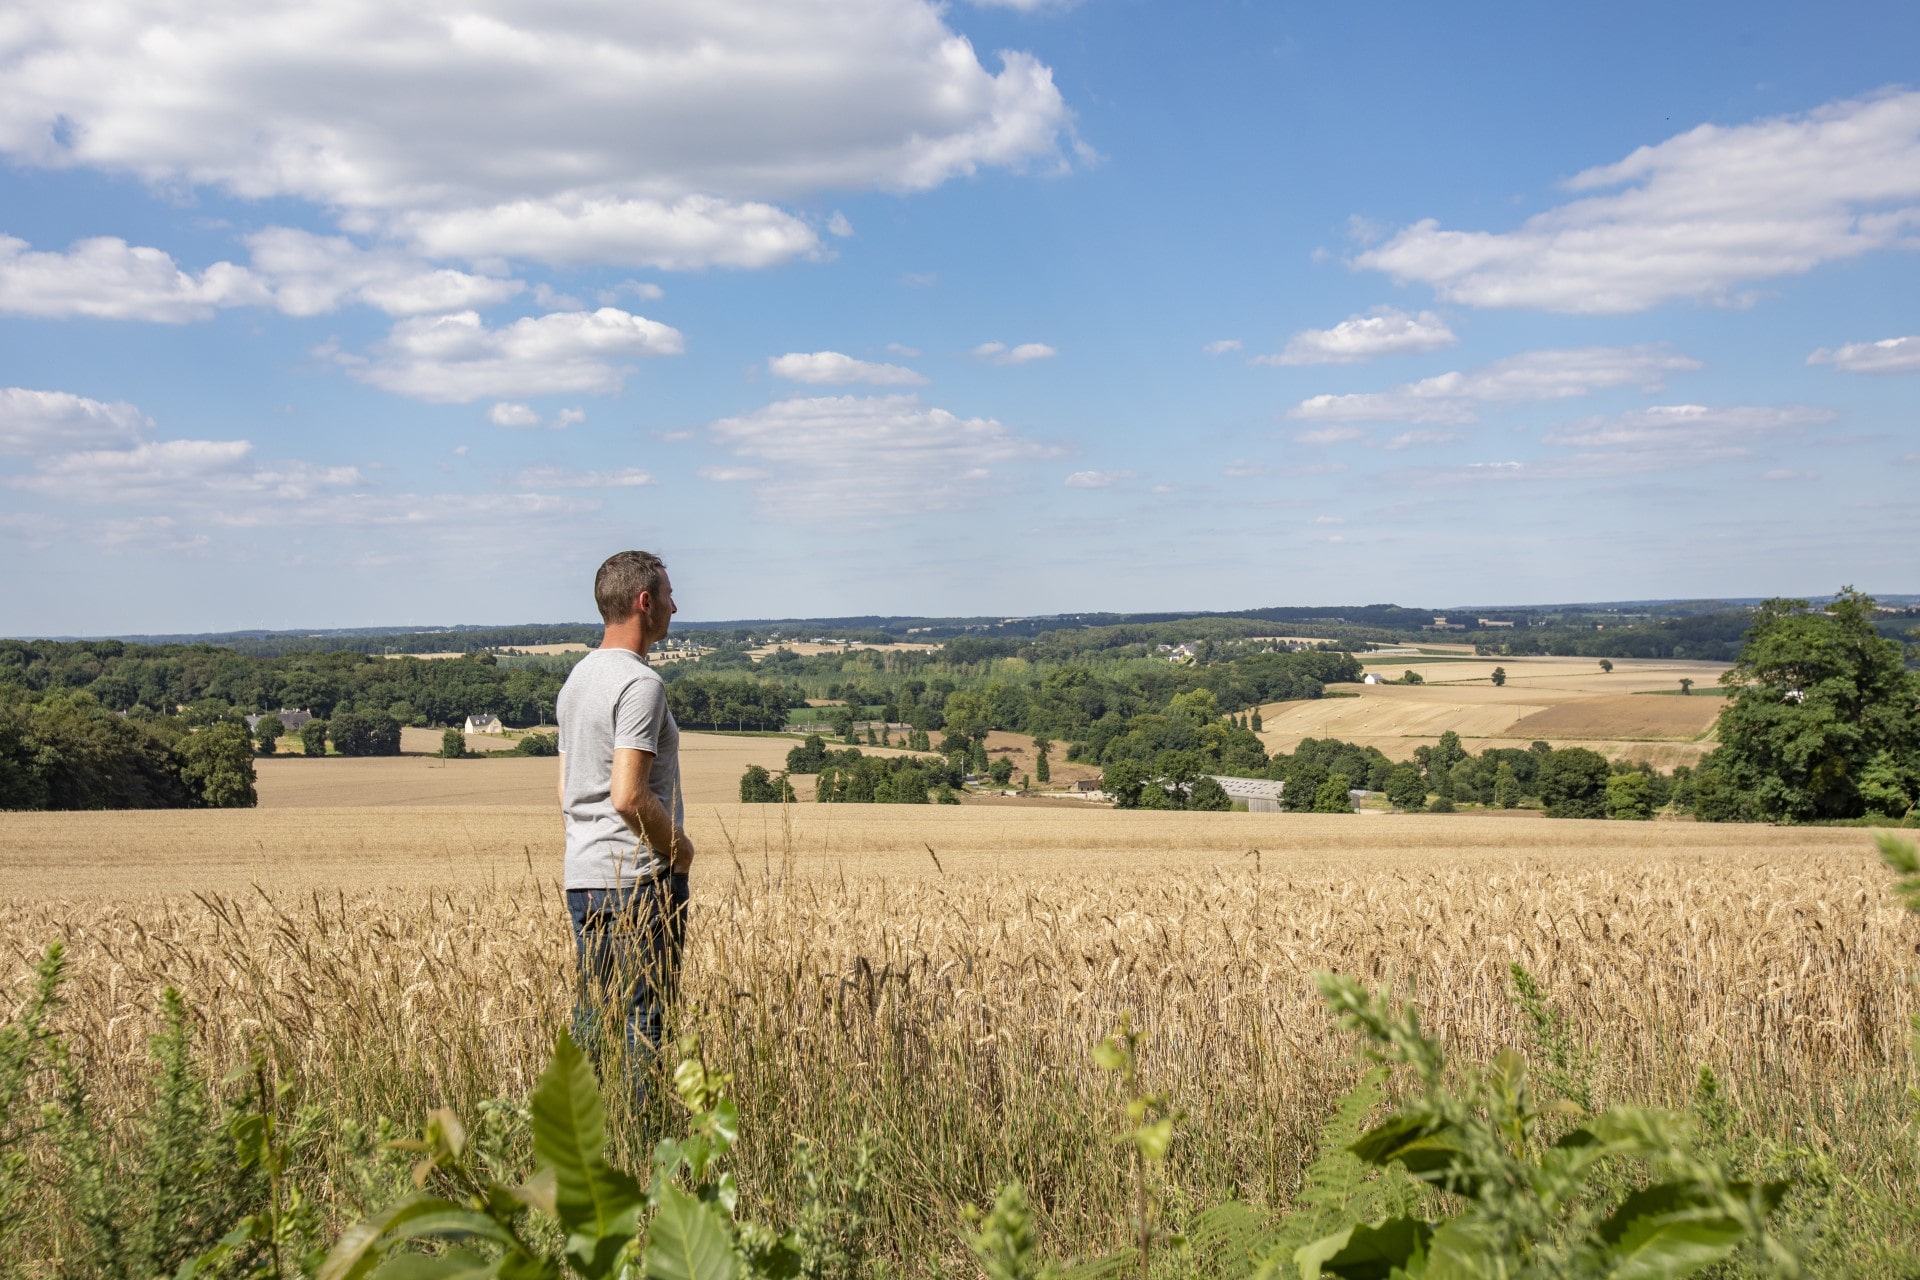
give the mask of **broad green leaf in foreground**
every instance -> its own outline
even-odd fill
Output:
[[[659,1210],[652,1223],[643,1262],[644,1274],[651,1280],[737,1280],[742,1268],[726,1219],[715,1206],[702,1202],[669,1185],[661,1190]]]

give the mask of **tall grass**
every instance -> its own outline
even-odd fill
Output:
[[[1118,1085],[1089,1062],[1089,1049],[1127,1014],[1140,1034],[1141,1080],[1188,1116],[1167,1162],[1168,1216],[1230,1196],[1279,1207],[1291,1202],[1327,1111],[1355,1077],[1350,1041],[1330,1023],[1311,975],[1325,969],[1418,994],[1427,1023],[1461,1060],[1484,1061],[1525,1038],[1527,1012],[1512,1000],[1508,966],[1522,963],[1593,1055],[1594,1098],[1685,1106],[1701,1066],[1713,1068],[1741,1132],[1816,1153],[1870,1195],[1900,1195],[1916,1173],[1902,1128],[1913,1071],[1904,1043],[1920,924],[1896,909],[1867,859],[1719,859],[1698,868],[1666,858],[1419,864],[1391,872],[1277,868],[1259,856],[1192,870],[1177,851],[1140,855],[1124,874],[1078,872],[1056,855],[1032,870],[946,872],[934,855],[915,878],[829,870],[778,842],[752,852],[709,841],[690,926],[681,1018],[717,1069],[733,1071],[746,1131],[734,1157],[747,1204],[778,1218],[794,1208],[796,1139],[829,1162],[869,1141],[878,1173],[869,1196],[883,1252],[915,1273],[958,1251],[957,1206],[990,1203],[995,1183],[1016,1177],[1029,1194],[1050,1253],[1108,1248],[1129,1211],[1125,1153],[1110,1141]],[[475,1115],[484,1099],[528,1094],[568,1014],[572,957],[564,904],[552,879],[528,876],[379,893],[190,895],[136,902],[33,900],[0,906],[0,936],[24,982],[43,942],[66,939],[70,973],[58,1022],[103,1114],[132,1116],[153,1086],[149,1055],[164,985],[180,989],[209,1071],[261,1053],[296,1105],[344,1128],[418,1124],[436,1106]],[[345,1198],[355,1176],[339,1143],[304,1148],[310,1185]],[[627,1116],[615,1136],[639,1165],[655,1118]],[[37,1229],[43,1243],[63,1230],[51,1200]]]

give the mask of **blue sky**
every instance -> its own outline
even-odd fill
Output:
[[[1378,601],[1427,604],[1913,590],[1920,462],[1920,10],[1911,4],[1482,6],[703,0],[699,3],[421,4],[72,0],[29,3],[0,28],[0,634],[37,634],[584,619],[598,560],[628,545],[663,553],[688,618],[1137,610]]]

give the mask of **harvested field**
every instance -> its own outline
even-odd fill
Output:
[[[1264,726],[1261,736],[1269,751],[1291,751],[1301,739],[1333,737],[1378,748],[1394,759],[1408,758],[1416,746],[1433,744],[1444,731],[1456,732],[1476,751],[1492,746],[1525,746],[1534,740],[1592,747],[1616,758],[1645,759],[1663,767],[1696,761],[1712,745],[1706,738],[1724,701],[1716,698],[1650,698],[1630,695],[1675,689],[1682,677],[1711,686],[1725,669],[1723,664],[1619,659],[1610,675],[1586,658],[1507,658],[1423,663],[1408,656],[1379,669],[1396,677],[1401,669],[1421,673],[1425,684],[1331,685],[1328,692],[1357,695],[1270,704],[1261,709]],[[1507,671],[1506,685],[1496,688],[1489,679],[1496,666]]]
[[[264,758],[255,762],[261,806],[265,809],[410,806],[550,806],[554,801],[558,761],[552,757],[499,756],[474,760],[445,761],[425,753],[397,758]],[[685,731],[681,743],[682,780],[688,806],[732,803],[737,799],[739,780],[748,765],[757,763],[773,772],[784,768],[786,756],[798,738],[739,736]],[[511,740],[470,734],[467,741],[494,744],[496,751],[511,752]],[[438,752],[439,731],[403,730],[403,747],[408,733],[432,736],[432,752]],[[804,798],[811,798],[812,778],[792,779]]]

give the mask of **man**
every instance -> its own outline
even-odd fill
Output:
[[[679,734],[668,706],[663,680],[644,660],[649,647],[666,637],[675,607],[666,567],[655,554],[626,550],[608,558],[595,575],[595,598],[606,629],[599,647],[574,666],[557,699],[560,759],[559,798],[566,826],[565,887],[576,943],[578,982],[573,1031],[580,1044],[599,1055],[612,1046],[613,1019],[622,1019],[626,1067],[636,1093],[643,1096],[648,1060],[661,1039],[666,1008],[673,994],[684,936],[688,870],[695,854],[685,830],[678,759]]]

